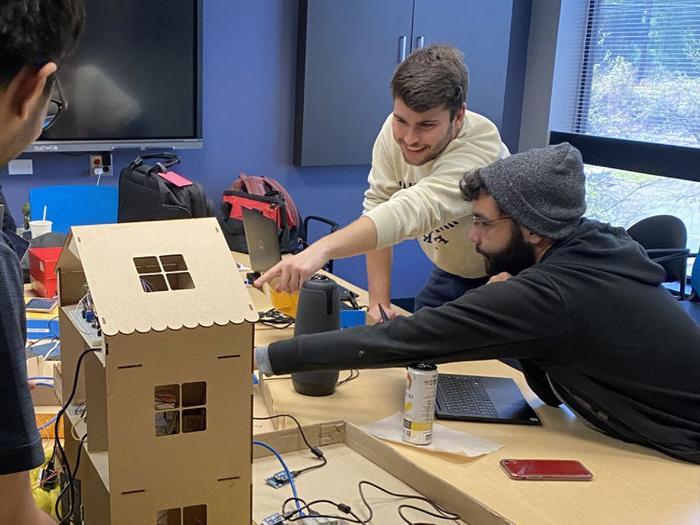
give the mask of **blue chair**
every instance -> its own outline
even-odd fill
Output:
[[[684,310],[700,325],[700,265],[698,253],[679,253],[674,255],[663,257],[664,261],[678,260],[683,262],[686,266],[688,258],[694,258],[694,262],[691,270],[691,274],[684,282],[678,290],[670,289],[671,292],[683,298],[678,302]]]
[[[34,188],[29,193],[32,220],[41,219],[43,215],[44,206],[47,207],[47,219],[53,221],[52,231],[62,233],[68,233],[70,227],[82,225],[116,223],[117,219],[118,191],[117,187],[86,185],[65,185]]]

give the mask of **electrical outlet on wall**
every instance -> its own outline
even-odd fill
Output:
[[[113,165],[112,160],[112,152],[104,152],[102,153],[95,153],[90,155],[89,160],[89,175],[94,176],[107,176],[112,175],[112,169]]]

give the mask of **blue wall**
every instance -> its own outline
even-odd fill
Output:
[[[207,0],[204,4],[204,48],[203,115],[205,148],[200,151],[183,151],[180,172],[201,182],[215,202],[240,171],[277,178],[290,191],[303,214],[326,216],[347,225],[360,214],[369,166],[298,168],[292,165],[294,94],[296,62],[296,36],[297,2],[289,0],[267,0],[263,2],[244,2],[224,0]],[[34,160],[34,176],[8,176],[6,168],[0,169],[0,180],[16,220],[21,218],[21,206],[28,198],[28,190],[33,187],[60,184],[90,184],[96,180],[87,177],[88,155],[35,154],[26,156]],[[415,241],[410,241],[396,248],[392,289],[392,297],[411,297],[420,289],[430,267]],[[366,287],[364,257],[357,257],[335,263],[337,275]],[[119,152],[114,157],[116,173],[133,158],[134,153]],[[103,177],[103,184],[117,185],[117,176]],[[379,130],[367,130],[373,135]]]

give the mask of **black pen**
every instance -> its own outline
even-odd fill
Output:
[[[382,322],[390,321],[389,320],[389,318],[382,306],[381,304],[378,304],[378,308],[380,313]]]

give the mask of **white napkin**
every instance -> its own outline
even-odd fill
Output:
[[[490,453],[500,449],[503,445],[486,439],[480,438],[464,432],[454,430],[439,424],[434,424],[432,441],[430,445],[412,445],[421,449],[473,457]],[[398,412],[382,420],[362,426],[364,430],[380,438],[399,443],[411,445],[402,439],[403,419],[403,412]]]

